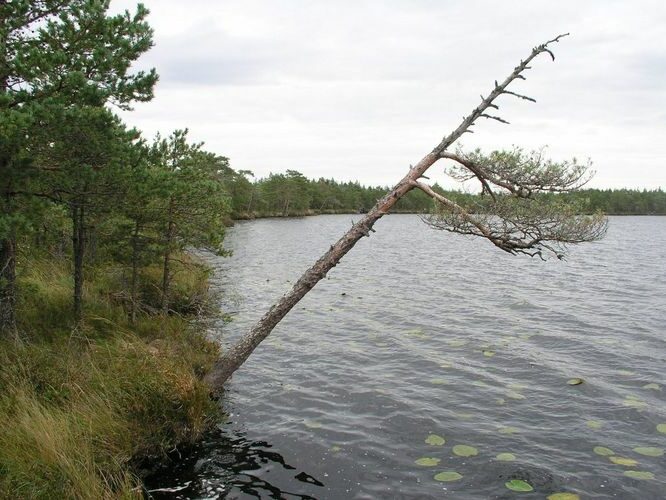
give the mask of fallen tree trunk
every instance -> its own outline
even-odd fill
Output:
[[[490,94],[482,100],[469,116],[465,117],[458,127],[441,141],[433,150],[414,166],[410,166],[408,173],[362,218],[357,222],[310,268],[303,274],[290,291],[280,298],[258,322],[234,345],[223,353],[205,379],[216,394],[233,373],[244,363],[254,350],[271,332],[282,319],[342,258],[363,236],[369,236],[375,223],[382,217],[406,194],[419,185],[418,181],[434,163],[439,160],[450,146],[472,127],[480,117],[509,123],[500,118],[486,113],[489,108],[499,109],[493,102],[500,96],[506,94],[529,100],[533,99],[508,91],[507,87],[516,79],[526,79],[521,73],[530,68],[529,63],[540,54],[546,52],[554,59],[553,54],[548,47],[551,43],[558,42],[566,33],[534,48],[528,57],[520,63],[504,81],[496,84]]]

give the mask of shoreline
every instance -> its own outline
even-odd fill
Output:
[[[175,275],[174,312],[167,316],[142,312],[133,324],[129,321],[123,296],[117,292],[124,276],[119,266],[105,265],[91,270],[85,293],[87,302],[82,323],[72,328],[71,285],[67,263],[44,255],[28,257],[28,270],[21,277],[22,288],[31,292],[22,295],[20,333],[0,338],[0,384],[5,388],[0,395],[0,424],[6,430],[0,436],[0,497],[36,498],[46,493],[53,498],[144,498],[143,480],[168,457],[170,451],[195,443],[221,419],[222,413],[202,379],[219,355],[219,346],[206,338],[202,318],[211,317],[212,311],[206,309],[210,271],[200,265]],[[184,310],[194,305],[198,312]]]

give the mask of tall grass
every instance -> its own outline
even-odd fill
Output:
[[[37,259],[22,268],[29,270],[21,278],[20,335],[0,340],[0,498],[74,498],[79,499],[142,498],[141,483],[131,465],[140,457],[162,455],[175,446],[196,440],[218,415],[201,378],[217,356],[217,347],[206,340],[188,320],[178,315],[163,317],[142,315],[133,326],[128,322],[126,312],[110,284],[116,281],[118,269],[96,268],[86,290],[85,318],[80,327],[72,329],[71,320],[71,279],[65,266],[47,259]],[[181,273],[188,278],[179,283],[177,298],[188,303],[187,295],[199,294],[205,287],[205,273],[193,280],[191,273]]]

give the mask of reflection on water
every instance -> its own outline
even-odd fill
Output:
[[[214,435],[148,483],[155,498],[448,498],[462,499],[541,498],[564,491],[585,498],[666,499],[666,432],[665,373],[666,343],[666,217],[612,218],[606,240],[575,249],[567,262],[542,262],[503,254],[487,243],[429,230],[415,216],[388,216],[295,308],[229,383],[222,403],[230,418]],[[216,270],[215,286],[224,292],[223,308],[234,320],[213,330],[223,343],[234,342],[350,224],[350,216],[324,216],[299,219],[261,220],[238,224],[227,237],[233,258],[206,257]],[[504,485],[511,480],[526,481],[534,492],[516,494]],[[567,385],[572,378],[582,378],[582,385]]]
[[[241,495],[260,498],[289,498],[306,500],[316,498],[309,495],[293,493],[271,484],[269,472],[277,467],[281,467],[282,483],[290,477],[297,481],[311,485],[324,486],[317,479],[302,471],[298,472],[295,467],[288,464],[280,454],[272,451],[269,442],[249,442],[243,434],[229,435],[223,428],[211,433],[200,443],[190,449],[171,457],[171,466],[155,474],[150,480],[149,484],[169,483],[169,487],[160,487],[148,488],[148,494],[154,499],[167,498],[175,499],[196,498],[235,498]]]

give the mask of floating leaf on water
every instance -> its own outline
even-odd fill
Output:
[[[448,384],[448,381],[446,379],[440,378],[435,378],[430,380],[430,383],[434,385],[444,385]]]
[[[629,400],[640,401],[640,399],[637,395],[631,394],[630,394],[626,396],[626,399]]]
[[[462,479],[462,475],[454,471],[445,471],[437,474],[433,477],[436,481],[447,482],[456,481]]]
[[[495,352],[491,350],[483,350],[483,355],[486,357],[493,357],[495,354]]]
[[[654,390],[661,391],[661,386],[655,383],[648,383],[641,387],[644,389],[649,389]]]
[[[664,449],[655,447],[637,447],[632,450],[635,452],[642,455],[652,457],[659,457],[664,455]]]
[[[590,420],[586,422],[587,427],[589,427],[591,429],[597,430],[602,428],[603,427],[603,423],[601,421],[595,420]]]
[[[581,378],[572,378],[568,380],[567,379],[567,384],[573,386],[580,385],[584,383],[584,380]]]
[[[634,408],[639,410],[643,409],[647,407],[647,403],[644,403],[646,402],[640,400],[634,396],[627,396],[627,397],[623,402],[623,406]]]
[[[578,494],[562,492],[560,493],[556,493],[552,494],[547,497],[547,500],[580,500],[580,496]]]
[[[611,449],[604,447],[600,446],[596,446],[593,450],[595,454],[602,456],[610,456],[614,455],[614,453]]]
[[[506,400],[503,398],[497,398],[496,400],[497,404],[502,405],[506,404]]]
[[[499,427],[498,432],[501,434],[511,434],[519,432],[519,428],[509,426]]]
[[[434,434],[431,434],[426,438],[425,443],[434,446],[441,446],[445,444],[445,439],[442,437],[438,435]]]
[[[528,483],[526,481],[514,479],[505,483],[505,486],[509,489],[513,491],[520,492],[529,492],[533,491],[533,487]]]
[[[416,460],[415,461],[416,464],[421,466],[425,466],[429,467],[438,465],[441,459],[428,457],[423,457]]]
[[[654,474],[650,472],[643,471],[639,471],[629,470],[622,473],[626,476],[634,479],[645,480],[650,480],[655,478]]]
[[[478,454],[478,450],[474,447],[466,445],[455,445],[453,448],[453,453],[458,456],[465,457],[475,456]]]
[[[420,338],[427,338],[427,336],[422,329],[417,328],[417,329],[406,330],[405,335],[407,335],[412,336]]]
[[[666,423],[661,423],[656,426],[656,429],[658,432],[666,434]]]
[[[610,456],[609,459],[612,462],[619,465],[632,467],[638,464],[638,461],[634,459],[624,457],[614,456]]]
[[[506,396],[512,399],[521,400],[526,399],[526,396],[518,392],[510,390],[505,393]]]
[[[458,418],[464,420],[469,420],[473,418],[474,416],[474,414],[465,412],[455,412],[454,415]]]
[[[339,446],[335,445],[330,448],[330,451],[335,452],[337,452],[341,451],[342,448]]]
[[[631,376],[635,375],[635,372],[628,370],[617,370],[617,373],[620,375],[627,376]]]
[[[516,456],[514,454],[510,453],[501,453],[496,456],[496,460],[503,461],[512,461],[516,460]]]
[[[305,419],[304,424],[306,427],[314,429],[323,427],[321,426],[323,425],[319,422],[314,420],[306,420]]]

